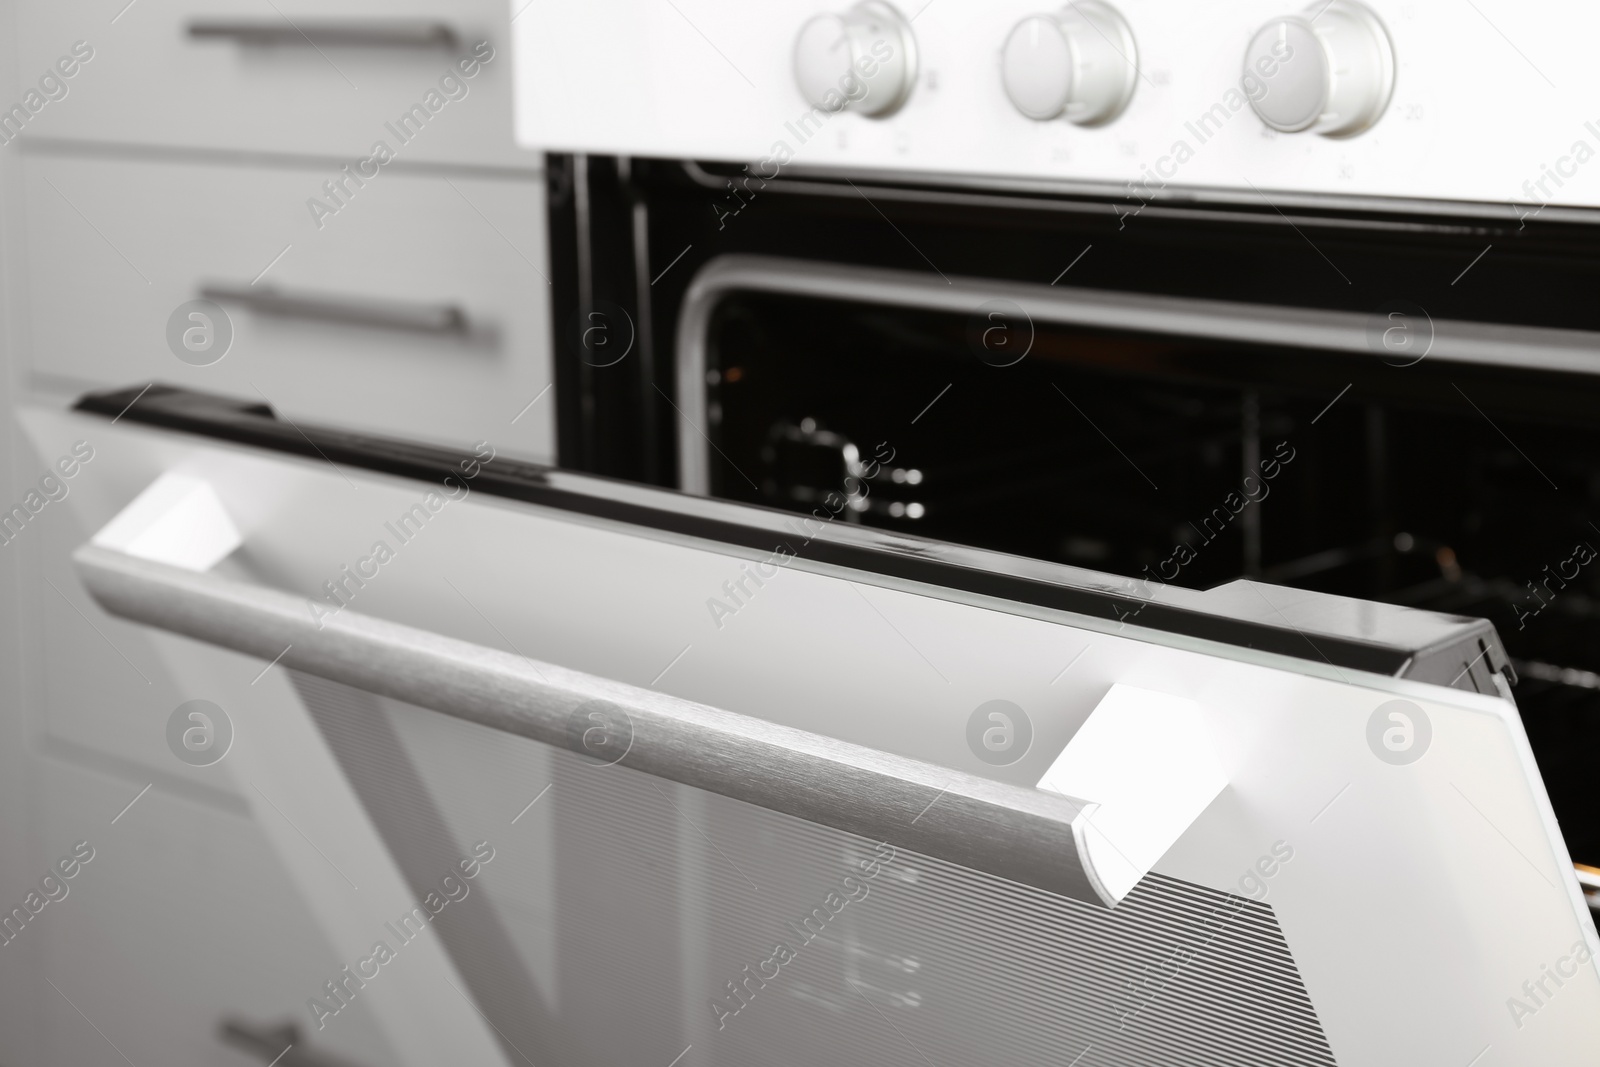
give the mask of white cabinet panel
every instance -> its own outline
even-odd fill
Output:
[[[374,141],[385,140],[401,159],[526,166],[532,156],[511,144],[509,5],[491,0],[446,3],[441,0],[338,0],[334,3],[216,0],[102,0],[93,4],[26,3],[19,6],[19,79],[25,91],[46,77],[37,111],[26,120],[24,137],[48,137],[235,150],[330,154],[344,160],[369,155]],[[448,29],[455,43],[405,44],[334,40],[325,35],[333,24],[364,33]],[[413,134],[399,120],[420,105]],[[56,68],[58,58],[85,56],[88,61]],[[211,34],[198,37],[192,29],[209,26]],[[248,30],[253,36],[225,35],[228,30]]]
[[[121,161],[34,155],[25,161],[32,366],[82,389],[165,382],[271,404],[286,416],[461,447],[485,438],[529,458],[553,457],[553,400],[528,406],[551,382],[543,181],[379,174],[318,226],[304,204],[329,177],[321,170]],[[203,367],[177,357],[168,330],[176,309],[211,287],[323,304],[274,312],[221,297],[233,338],[223,357]],[[370,321],[330,321],[322,314],[355,309]],[[213,349],[188,359],[214,358],[224,327],[214,324]],[[440,322],[458,314],[461,328],[438,328]]]
[[[394,1062],[394,1055],[366,1004],[357,1001],[322,1033],[309,1026],[304,1000],[342,966],[260,829],[250,818],[152,789],[119,815],[142,787],[53,760],[40,763],[42,793],[34,810],[38,845],[48,865],[85,840],[94,854],[66,884],[66,896],[45,906],[7,949],[7,955],[31,940],[41,970],[31,975],[45,1063],[106,1067],[127,1062],[193,1067],[258,1063],[220,1043],[217,1026],[226,1016],[264,1025],[295,1021],[311,1048],[339,1054],[358,1065]],[[46,870],[24,870],[18,856],[7,861],[3,898],[10,907]]]

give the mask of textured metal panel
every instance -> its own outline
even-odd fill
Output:
[[[419,890],[479,826],[490,826],[499,853],[475,885],[487,897],[439,932],[490,1020],[527,1060],[543,1066],[668,1062],[692,1046],[682,1065],[805,1067],[829,1065],[1154,1067],[1158,1065],[1328,1065],[1335,1062],[1272,909],[1263,903],[1153,874],[1112,911],[902,850],[891,857],[870,840],[543,746],[323,681],[301,678],[297,684],[407,875]],[[793,958],[770,965],[780,941]]]

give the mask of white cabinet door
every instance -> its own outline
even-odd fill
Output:
[[[40,1044],[38,1058],[19,1063],[107,1065],[122,1062],[200,1065],[257,1063],[219,1044],[218,1029],[226,1019],[269,1028],[290,1020],[300,1026],[302,1051],[319,1049],[354,1064],[401,1061],[389,1033],[367,1003],[358,1004],[321,1032],[303,1022],[304,1001],[344,964],[273,846],[274,832],[241,801],[225,802],[157,782],[108,766],[90,770],[78,762],[45,757],[41,762],[43,789],[29,813],[45,863],[25,873],[35,885],[62,857],[92,852],[92,858],[64,883],[67,895],[46,905],[4,952],[30,952],[31,995]],[[7,885],[8,907],[22,903],[22,895]]]
[[[553,457],[553,404],[529,404],[551,384],[543,182],[534,174],[503,178],[385,173],[319,229],[303,206],[326,176],[315,167],[250,168],[210,163],[111,160],[34,154],[25,159],[32,368],[46,383],[74,391],[163,381],[273,406],[290,418],[322,421],[411,439],[463,446],[485,438],[535,458]],[[196,320],[181,310],[206,295],[223,309]]]
[[[268,0],[142,0],[132,3],[96,4],[94,8],[32,1],[18,5],[18,81],[34,98],[4,130],[8,138],[67,140],[196,149],[234,158],[269,152],[328,157],[338,165],[374,157],[374,143],[385,142],[395,161],[526,167],[534,156],[512,146],[509,5],[492,0],[339,1],[332,3],[275,3]]]

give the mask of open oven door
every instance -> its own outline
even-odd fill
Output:
[[[1573,1063],[1600,1020],[1599,947],[1503,677],[1504,655],[1490,625],[1241,581],[1208,593],[1148,589],[1107,575],[529,466],[484,443],[460,454],[277,420],[268,409],[160,387],[22,415],[41,456],[93,439],[98,479],[67,498],[78,542],[50,579],[174,707],[189,702],[233,734],[219,767],[234,777],[347,967],[296,997],[307,1033],[339,1026],[348,1007],[370,1004],[404,1062],[571,1064],[1349,1064],[1453,1061]],[[1542,998],[1524,992],[1547,962],[1564,976]]]

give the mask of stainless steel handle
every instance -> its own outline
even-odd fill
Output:
[[[317,624],[308,599],[87,544],[73,554],[78,574],[93,598],[113,615],[279,663],[294,669],[558,747],[583,752],[587,709],[600,707],[624,713],[631,737],[619,765],[1081,900],[1100,904],[1079,846],[1091,804],[1041,790],[1003,783],[540,662],[346,610]]]
[[[187,32],[192,38],[227,39],[248,46],[304,46],[423,48],[455,49],[460,38],[452,26],[443,22],[417,19],[330,20],[312,19],[291,23],[286,19],[193,19],[188,23]]]
[[[467,317],[459,307],[449,304],[428,304],[358,297],[287,293],[270,286],[209,284],[201,287],[200,294],[204,299],[245,305],[258,313],[407,331],[444,334],[469,332]]]
[[[284,1023],[275,1027],[256,1025],[234,1018],[224,1018],[219,1027],[219,1035],[224,1042],[275,1067],[357,1067],[350,1061],[321,1051],[306,1048],[298,1028],[292,1023]]]

